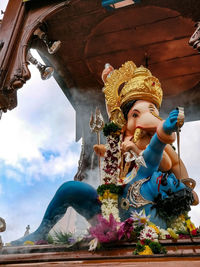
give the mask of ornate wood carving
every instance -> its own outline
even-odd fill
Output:
[[[48,17],[52,15],[56,12],[64,8],[70,4],[70,1],[54,1],[54,3],[46,4],[38,8],[28,9],[28,6],[20,0],[10,0],[6,10],[5,17],[3,21],[1,26],[0,37],[1,43],[4,44],[0,52],[0,108],[4,111],[12,109],[17,106],[17,101],[16,90],[22,87],[31,76],[30,72],[28,68],[28,63],[26,59],[27,50],[30,45],[33,33],[36,29],[43,24]]]

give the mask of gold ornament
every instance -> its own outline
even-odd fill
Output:
[[[121,107],[127,103],[132,100],[145,100],[153,103],[159,108],[161,104],[162,100],[163,94],[160,82],[156,77],[152,76],[151,72],[146,68],[141,65],[138,69],[132,61],[128,61],[119,68],[115,70],[107,77],[103,91],[105,95],[106,102],[108,114],[111,120],[117,124],[122,127],[125,123]],[[118,120],[118,116],[120,117]]]
[[[117,107],[113,109],[110,114],[110,120],[115,123],[118,127],[122,128],[125,125],[126,121],[123,114],[122,110],[118,107]]]
[[[140,128],[136,128],[134,133],[133,142],[135,143],[145,135],[144,131]]]

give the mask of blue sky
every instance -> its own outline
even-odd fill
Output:
[[[77,169],[80,151],[80,143],[75,143],[75,113],[72,107],[63,93],[56,83],[53,78],[46,81],[42,81],[38,71],[34,66],[30,66],[32,77],[23,88],[18,91],[18,106],[13,110],[3,114],[0,124],[0,171],[1,175],[0,182],[0,209],[1,217],[5,218],[7,225],[7,231],[2,234],[5,243],[23,235],[26,225],[30,224],[32,230],[37,227],[49,202],[58,188],[63,182],[73,179]]]
[[[3,217],[7,223],[7,231],[1,234],[4,242],[8,242],[22,236],[24,234],[26,226],[30,224],[32,232],[38,226],[49,202],[60,185],[64,182],[73,179],[75,173],[76,173],[80,151],[80,143],[75,143],[75,112],[60,88],[52,78],[46,81],[42,81],[38,72],[35,67],[30,65],[32,77],[23,88],[18,90],[18,106],[13,110],[3,114],[0,124],[0,217]],[[181,156],[188,170],[190,177],[196,180],[197,184],[196,191],[200,193],[200,173],[199,160],[200,142],[199,138],[200,134],[200,121],[197,122],[187,123],[183,126],[181,133]],[[192,208],[191,216],[193,221],[198,225],[200,224],[200,217],[199,206]],[[0,9],[4,9],[7,1],[0,0]]]

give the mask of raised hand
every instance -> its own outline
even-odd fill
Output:
[[[168,117],[163,124],[163,129],[166,134],[171,134],[173,132],[177,131],[178,126],[177,126],[179,111],[180,110],[176,109],[172,111],[171,111]]]
[[[137,144],[135,144],[131,141],[129,140],[127,140],[123,142],[122,141],[121,148],[122,153],[123,153],[127,152],[131,150],[138,155],[139,155],[142,150],[139,149],[136,145]]]
[[[101,144],[97,145],[99,144],[97,144],[93,146],[93,148],[95,152],[97,155],[97,156],[104,157],[106,150],[105,145]]]

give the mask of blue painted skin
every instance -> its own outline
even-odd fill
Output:
[[[183,183],[178,181],[172,172],[167,178],[167,184],[164,186],[158,182],[158,177],[162,176],[164,174],[161,172],[155,171],[152,175],[150,180],[149,180],[142,185],[140,191],[141,195],[147,200],[154,202],[155,198],[160,194],[162,195],[162,200],[167,198],[169,197],[166,192],[170,189],[171,189],[172,194],[186,188],[186,187]],[[152,209],[152,204],[148,204],[139,208],[137,208],[129,207],[128,211],[120,208],[119,210],[120,212],[120,217],[122,221],[123,221],[130,217],[130,213],[135,211],[139,212],[144,209],[146,215],[151,215],[150,220],[152,222],[164,229],[168,228],[167,227],[166,221],[156,215],[156,208]],[[139,176],[137,175],[126,187],[122,196],[119,200],[120,202],[123,196],[124,197],[126,197],[127,191],[130,185],[131,184],[135,182],[136,180],[140,180]]]
[[[37,230],[31,234],[15,241],[11,242],[12,245],[18,245],[22,244],[27,240],[34,241],[46,239],[48,234],[51,229],[64,215],[68,207],[73,207],[77,212],[88,220],[92,219],[96,215],[101,213],[101,208],[96,190],[91,186],[85,183],[77,181],[72,181],[62,184],[51,201],[46,211],[42,221]],[[156,196],[161,193],[163,198],[167,197],[166,190],[171,189],[174,193],[186,187],[180,182],[177,188],[178,181],[173,174],[169,175],[167,181],[166,187],[161,185],[158,193],[158,184],[156,184],[157,179],[162,173],[157,171],[160,163],[165,145],[158,138],[156,133],[152,138],[150,143],[143,153],[143,156],[147,166],[147,168],[141,166],[136,176],[125,188],[123,196],[124,198],[129,187],[132,182],[148,177],[152,177],[149,181],[143,184],[140,192],[145,199],[153,201]],[[146,215],[151,214],[151,220],[159,226],[166,228],[166,223],[156,216],[156,209],[151,210],[151,205],[149,204],[139,209],[131,208],[127,211],[126,211],[119,208],[121,218],[124,219],[130,217],[130,212],[135,210],[139,211],[145,207]],[[173,110],[163,125],[164,133],[170,134],[177,130],[176,126],[178,114],[178,110]]]

